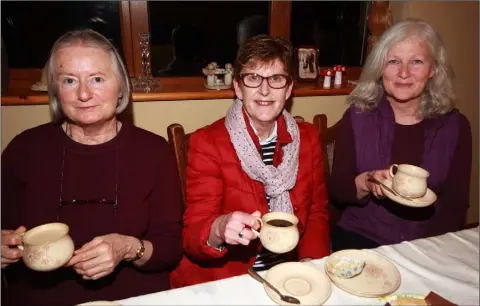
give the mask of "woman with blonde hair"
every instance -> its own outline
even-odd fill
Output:
[[[335,202],[344,206],[344,211],[332,234],[333,251],[349,248],[370,248],[459,230],[464,224],[468,205],[472,144],[470,125],[466,117],[453,108],[454,96],[452,84],[452,73],[441,38],[431,25],[421,20],[405,20],[394,25],[383,34],[368,57],[357,86],[347,99],[351,105],[342,118],[336,143],[332,174],[329,180],[329,193]],[[412,208],[400,205],[386,198],[381,189],[371,178],[390,179],[388,167],[392,164],[410,164],[422,167],[429,172],[428,186],[438,197],[433,205],[423,208]]]
[[[47,82],[53,121],[25,131],[13,139],[2,154],[2,242],[1,259],[2,273],[8,280],[6,305],[73,305],[93,300],[114,300],[170,289],[168,274],[181,259],[181,228],[182,208],[177,170],[174,156],[164,138],[117,119],[131,101],[131,85],[127,70],[114,46],[101,34],[88,29],[67,32],[54,43],[47,66]],[[76,250],[66,266],[53,271],[40,273],[28,269],[21,260],[22,250],[18,248],[25,230],[50,222],[60,222],[68,225]]]

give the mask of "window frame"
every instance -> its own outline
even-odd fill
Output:
[[[119,1],[120,27],[124,58],[130,77],[137,77],[141,75],[142,68],[139,39],[139,34],[149,32],[149,18],[147,1]],[[233,90],[217,92],[202,89],[203,77],[154,77],[166,86],[161,87],[160,92],[146,93],[134,92],[133,101],[180,100],[185,98],[192,99],[225,98],[233,96]],[[24,104],[48,104],[48,98],[46,93],[33,92],[29,90],[29,86],[38,81],[41,69],[36,68],[26,69],[10,68],[9,89],[2,96],[2,105]],[[368,43],[367,52],[371,49],[371,45],[393,21],[389,7],[389,1],[371,1],[372,5],[367,17]],[[291,26],[292,1],[270,1],[269,31],[271,36],[281,36],[290,40]],[[295,83],[294,96],[306,96],[341,95],[348,94],[352,88],[347,85],[340,90],[323,90],[320,86]],[[347,79],[357,79],[361,72],[361,67],[347,67]],[[168,86],[168,84],[180,84],[188,79],[184,86]],[[376,3],[382,3],[380,8],[376,9]],[[20,79],[14,78],[21,75]],[[386,5],[387,11],[383,9]]]
[[[133,44],[131,56],[133,56],[130,66],[127,65],[130,75],[136,77],[141,75],[142,68],[140,48],[139,45],[139,33],[148,33],[150,30],[149,24],[148,1],[131,1],[125,2],[121,1],[121,11],[122,13],[121,20],[127,20],[130,16],[130,26],[127,25],[122,31],[122,44]],[[290,28],[291,6],[291,1],[270,1],[270,12],[269,29],[270,35],[277,36],[281,36],[287,39],[290,39]],[[167,77],[171,79],[175,77]],[[197,78],[202,78],[201,76]]]

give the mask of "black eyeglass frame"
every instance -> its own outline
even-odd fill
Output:
[[[92,200],[78,200],[74,198],[71,200],[70,201],[64,200],[61,197],[60,202],[60,207],[68,205],[79,204],[106,204],[113,205],[116,210],[117,205],[117,201],[115,200],[98,199]]]
[[[276,89],[282,89],[286,87],[292,83],[293,82],[292,78],[288,75],[284,74],[277,74],[271,75],[267,77],[254,73],[244,73],[239,75],[239,77],[242,81],[243,85],[249,88],[257,88],[261,86],[266,79],[267,83],[271,88]],[[262,79],[258,86],[250,86],[245,83],[245,78],[246,76],[250,76],[253,75],[261,78]],[[286,81],[285,85],[281,87],[275,87],[270,84],[270,81],[272,77],[277,77],[280,76],[285,77]]]

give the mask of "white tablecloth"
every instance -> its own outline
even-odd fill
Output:
[[[396,265],[401,275],[401,285],[395,293],[426,294],[430,291],[434,291],[451,301],[459,305],[479,305],[479,227],[425,239],[421,239],[389,246],[383,246],[373,250],[389,258]],[[266,294],[261,284],[247,275],[242,275],[236,277],[135,297],[117,301],[124,305],[276,305]],[[361,298],[342,291],[332,284],[332,294],[324,305],[369,305],[380,304],[378,299]],[[323,272],[326,258],[312,261]]]

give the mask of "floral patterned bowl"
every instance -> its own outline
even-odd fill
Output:
[[[343,256],[335,256],[328,258],[327,263],[327,271],[332,274],[338,277],[343,278],[351,278],[360,274],[365,266],[365,261],[360,259]]]

